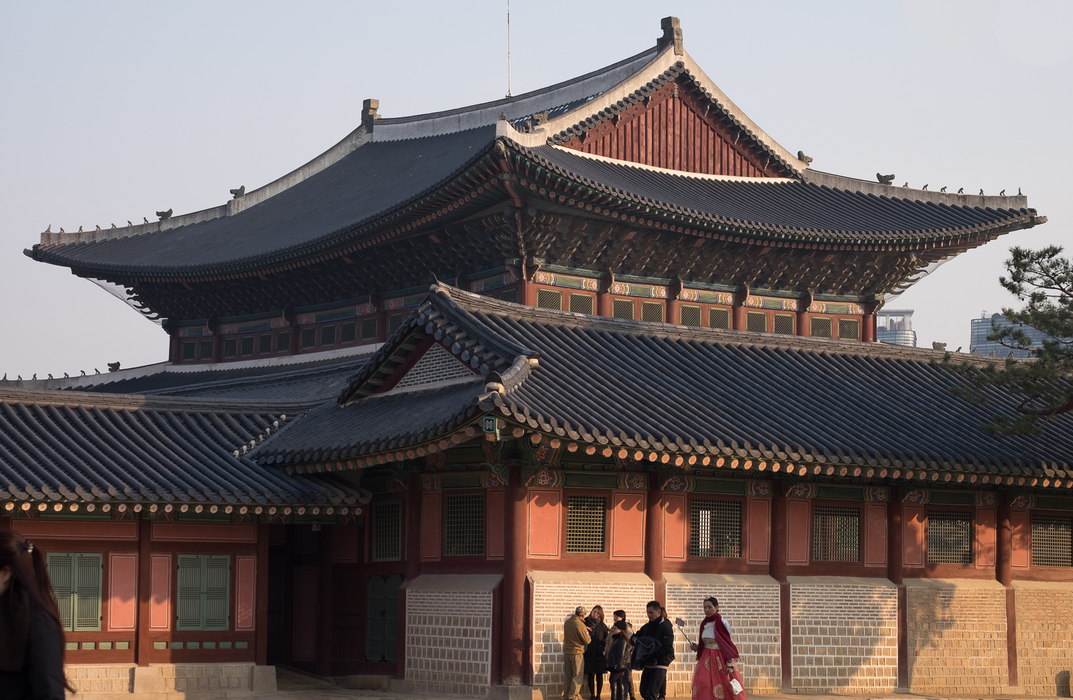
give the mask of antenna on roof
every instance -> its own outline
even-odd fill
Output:
[[[505,97],[509,98],[513,97],[511,90],[511,53],[510,30],[510,0],[507,0],[507,58],[508,80],[508,88]]]

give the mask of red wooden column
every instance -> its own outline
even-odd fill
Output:
[[[525,666],[525,601],[527,521],[526,514],[527,489],[521,482],[521,467],[513,466],[510,470],[506,495],[504,519],[506,534],[502,604],[502,623],[500,627],[501,671],[501,685],[524,685],[523,671]]]
[[[732,309],[731,330],[747,330],[747,310],[745,304],[749,296],[749,291],[747,287],[744,292],[734,294],[734,304]]]
[[[0,532],[4,531],[8,531],[12,529],[12,518],[8,516],[0,516]]]
[[[655,599],[665,604],[666,586],[663,575],[664,555],[664,511],[661,487],[658,472],[649,472],[650,481],[647,495],[645,533],[645,572],[654,583]]]
[[[798,306],[796,314],[796,335],[806,337],[810,336],[810,330],[808,316],[808,312],[812,302],[812,294],[807,294],[798,300]]]
[[[787,580],[787,550],[788,504],[784,486],[776,482],[772,502],[770,576],[780,583],[780,646],[781,668],[781,688],[785,691],[792,690],[792,639],[790,597],[790,586]]]
[[[1015,591],[1012,586],[1012,567],[1013,549],[1011,517],[1008,492],[998,492],[996,558],[996,580],[1006,588],[1007,649],[1008,671],[1008,682],[1010,686],[1018,686]]]
[[[892,495],[887,507],[888,547],[888,561],[887,574],[889,579],[897,585],[897,689],[906,691],[909,685],[908,672],[907,605],[907,590],[903,584],[904,574],[904,535],[902,503],[897,496],[897,490],[892,488]]]
[[[421,574],[421,508],[422,496],[420,474],[413,474],[411,478],[405,511],[405,548],[406,566],[405,583],[409,583]],[[405,680],[406,662],[405,647],[406,643],[407,627],[406,601],[407,591],[405,587],[399,590],[398,603],[398,626],[396,660],[396,678]]]
[[[319,610],[316,671],[319,676],[332,676],[331,663],[333,652],[333,626],[334,616],[333,591],[332,534],[334,528],[330,526],[322,529],[319,535],[318,562],[319,592]]]
[[[152,595],[151,572],[152,574],[151,559],[152,548],[151,535],[152,521],[143,516],[138,523],[138,533],[139,565],[137,589],[138,593],[138,604],[135,646],[135,661],[140,666],[147,666],[152,649],[152,642],[149,635],[149,631]]]
[[[255,661],[259,666],[267,664],[269,599],[269,558],[270,536],[269,525],[258,522],[257,528],[256,590],[255,595],[255,644],[256,648]]]

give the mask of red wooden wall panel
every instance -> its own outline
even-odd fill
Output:
[[[332,525],[332,562],[337,563],[359,563],[360,539],[360,532],[357,525]]]
[[[235,630],[248,631],[255,629],[256,591],[256,557],[250,556],[236,556],[235,597]]]
[[[626,558],[643,558],[645,542],[645,494],[641,492],[615,492],[612,497],[611,548],[611,557]]]
[[[789,500],[787,510],[787,564],[807,564],[809,560],[809,536],[811,531],[810,512],[810,503],[806,500]]]
[[[300,661],[312,661],[316,659],[317,643],[318,600],[318,566],[300,566],[294,568],[294,577],[292,613],[292,659]]]
[[[153,522],[152,539],[157,540],[215,542],[256,542],[256,525],[236,525],[168,522]]]
[[[69,522],[54,520],[33,519],[14,522],[12,529],[29,539],[34,537],[43,538],[70,539],[78,540],[85,539],[99,540],[108,539],[136,540],[138,536],[138,521],[107,521],[97,522],[89,521]]]
[[[165,630],[170,629],[171,623],[171,555],[153,554],[151,558],[151,574],[150,629]]]
[[[903,565],[907,567],[923,567],[925,562],[924,535],[924,508],[917,506],[903,506],[903,544],[904,548],[903,559]]]
[[[887,504],[877,504],[873,503],[864,505],[865,513],[865,553],[864,562],[866,566],[887,566]]]
[[[771,534],[770,530],[771,512],[771,498],[749,498],[747,502],[748,524],[746,535],[747,539],[748,563],[764,564],[770,561],[770,550]]]
[[[1011,510],[1010,515],[1010,520],[1012,536],[1012,566],[1016,568],[1027,568],[1030,563],[1030,521],[1029,510]]]
[[[997,558],[997,511],[992,508],[977,508],[975,516],[975,538],[975,562],[977,568],[988,568],[996,566]]]
[[[443,532],[442,513],[442,494],[437,491],[421,493],[421,510],[420,519],[421,523],[420,544],[421,560],[426,561],[435,561],[440,559],[441,553],[441,544]]]
[[[558,557],[561,537],[561,495],[560,491],[544,490],[531,490],[529,494],[529,504],[528,551],[530,557]]]
[[[137,625],[137,610],[138,596],[137,592],[138,558],[136,554],[120,554],[114,553],[109,556],[108,577],[109,582],[108,603],[108,630],[135,630]]]
[[[687,557],[688,534],[688,521],[687,500],[684,495],[672,494],[663,494],[664,522],[664,558],[669,559],[683,560]]]
[[[487,549],[487,556],[491,559],[502,559],[505,554],[505,491],[501,489],[487,491],[487,518],[486,527],[488,544]]]

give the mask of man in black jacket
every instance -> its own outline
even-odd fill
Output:
[[[668,666],[674,659],[673,643],[674,635],[672,624],[664,615],[661,603],[657,601],[650,601],[645,608],[649,622],[638,631],[633,640],[649,637],[657,647],[654,654],[645,661],[639,688],[642,700],[657,700],[666,678]]]

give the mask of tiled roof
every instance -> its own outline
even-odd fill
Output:
[[[65,266],[107,272],[137,273],[146,271],[179,273],[224,267],[233,268],[264,261],[346,237],[349,230],[422,195],[446,181],[485,151],[494,141],[495,126],[490,126],[438,136],[406,140],[366,143],[334,164],[258,204],[236,214],[151,233],[96,242],[43,247],[35,246],[32,252],[35,259]]]
[[[757,231],[780,239],[881,244],[1008,227],[1019,228],[1035,224],[1035,209],[955,206],[906,197],[900,188],[887,187],[886,197],[850,189],[855,181],[840,177],[841,190],[800,180],[765,178],[723,178],[674,172],[581,154],[572,150],[549,145],[530,148],[517,147],[523,154],[555,172],[627,201],[694,216],[708,222]],[[989,198],[994,204],[1008,206],[1024,198]]]
[[[324,477],[297,477],[258,464],[245,457],[246,452],[286,422],[285,414],[262,404],[212,406],[183,399],[166,400],[76,392],[34,392],[7,390],[0,393],[0,493],[10,498],[43,500],[168,502],[179,501],[232,504],[332,504],[358,502],[359,492],[345,481]]]
[[[451,336],[463,328],[475,348],[485,339],[529,349],[524,370],[515,362],[478,383],[359,399],[355,383],[347,406],[310,415],[257,449],[258,460],[299,462],[323,459],[321,441],[330,433],[333,459],[353,457],[373,451],[397,449],[435,438],[465,418],[488,410],[529,429],[586,443],[685,454],[722,455],[823,464],[911,468],[940,472],[1073,477],[1073,416],[1060,416],[1045,424],[1042,435],[999,437],[985,435],[979,428],[995,412],[1012,411],[1017,401],[995,388],[987,405],[972,404],[949,393],[960,378],[934,365],[943,353],[872,343],[845,342],[626,321],[522,307],[439,285],[406,324],[415,333],[440,333],[448,349],[464,347]],[[365,420],[374,414],[378,425],[395,427],[366,434]],[[492,352],[485,367],[504,366],[506,358]],[[393,340],[395,347],[406,341],[405,332]]]

